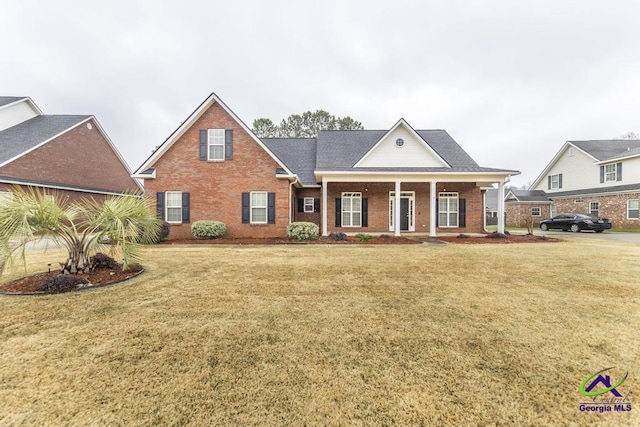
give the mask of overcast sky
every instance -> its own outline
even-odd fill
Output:
[[[45,114],[94,114],[133,170],[213,91],[250,127],[255,118],[266,117],[278,122],[292,113],[322,109],[338,116],[348,115],[362,122],[366,129],[388,129],[403,117],[416,129],[446,129],[481,166],[521,170],[511,183],[521,186],[534,180],[566,140],[607,139],[640,130],[640,0],[526,1],[453,0],[337,1],[160,1],[18,1],[2,0],[0,16],[0,96],[30,96]]]

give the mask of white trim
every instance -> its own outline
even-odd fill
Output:
[[[638,208],[632,210],[638,210],[640,214],[640,199],[628,199],[627,202],[627,210],[626,208],[627,214],[626,213],[627,220],[638,220],[640,219],[640,215],[639,213],[639,218],[633,218],[629,217],[629,213],[630,209],[629,206],[629,202],[634,201],[635,201],[639,204]]]
[[[343,228],[362,228],[362,192],[348,192],[341,192],[340,227]],[[345,203],[344,204],[345,196],[351,200],[350,209],[347,211],[345,211]],[[353,199],[360,199],[359,210],[353,210]],[[359,219],[359,224],[353,226],[353,215],[357,212]],[[349,225],[344,225],[344,213],[349,212]]]
[[[600,165],[609,163],[614,162],[621,162],[622,160],[626,160],[634,158],[640,156],[640,153],[636,153],[631,155],[614,158],[609,159],[596,162],[595,163],[596,165]]]
[[[408,230],[404,231],[415,232],[415,191],[400,191],[400,199],[409,199],[408,213],[409,217],[408,226]],[[389,211],[390,215],[389,220],[389,231],[395,231],[394,225],[395,215],[395,191],[389,191]]]
[[[29,181],[21,181],[6,179],[0,179],[0,183],[10,184],[15,185],[24,186],[28,186],[42,188],[48,188],[60,190],[79,192],[89,193],[94,194],[113,195],[117,196],[129,194],[125,192],[120,192],[104,191],[88,189],[76,187],[53,184],[54,185],[38,183]]]
[[[303,197],[303,213],[313,213],[315,210],[315,202],[313,197]],[[311,205],[311,210],[307,210],[307,201],[310,200],[311,200],[310,207]]]
[[[493,183],[506,180],[507,183],[511,176],[521,174],[517,171],[511,171],[502,173],[496,172],[408,172],[386,171],[378,172],[356,171],[315,171],[316,178],[320,181],[326,179],[331,182],[352,182],[364,180],[370,182],[392,182],[399,179],[403,182],[428,182],[434,180],[440,182],[478,182]]]
[[[244,131],[283,169],[287,172],[289,176],[295,176],[262,142],[242,121],[232,110],[227,107],[224,103],[215,93],[211,93],[199,107],[193,112],[189,116],[161,145],[135,172],[136,174],[153,166],[184,133],[193,126],[203,113],[216,103],[220,105]]]
[[[211,128],[207,130],[207,160],[211,162],[224,162],[226,159],[226,130],[221,128]],[[213,146],[222,147],[222,154],[221,158],[211,158],[211,147]],[[212,137],[214,140],[220,138],[220,135],[215,135],[215,133],[222,133],[222,142],[220,145],[219,141],[216,143],[212,143]]]
[[[13,102],[0,106],[0,110],[6,108],[16,105],[22,102],[28,102],[38,115],[44,115],[44,114],[31,98],[32,97],[23,97]]]
[[[327,205],[328,197],[328,183],[323,177],[322,184],[322,201],[321,205],[322,213],[322,236],[328,236],[328,219],[327,221],[328,209]]]
[[[250,224],[268,224],[268,219],[269,199],[267,191],[250,191],[250,201],[249,205],[250,215]],[[256,209],[264,209],[265,217],[264,221],[254,221],[253,216],[254,203],[253,198],[253,194],[264,194],[264,206],[255,206]]]
[[[165,203],[164,211],[165,209],[164,215],[166,222],[170,224],[181,224],[183,223],[182,212],[182,196],[183,192],[181,191],[165,191]],[[169,198],[168,196],[170,193],[175,194],[179,194],[180,196],[180,203],[178,207],[180,210],[180,220],[178,221],[170,221],[169,218],[169,204],[168,202]],[[172,209],[176,209],[176,206],[171,206]]]
[[[555,164],[564,153],[567,149],[571,147],[578,150],[583,153],[587,156],[591,158],[594,162],[598,162],[599,160],[577,146],[568,141],[567,141],[549,163],[543,170],[536,180],[529,186],[529,190],[532,190],[539,185],[546,176],[548,176],[548,173]]]
[[[534,217],[541,217],[542,215],[541,211],[541,207],[539,206],[532,206],[531,209],[531,216]],[[535,213],[534,212],[535,209],[537,209],[537,214]]]
[[[437,214],[440,215],[443,205],[441,201],[443,199],[456,199],[456,210],[452,211],[448,209],[446,210],[447,220],[447,225],[442,225],[442,221],[438,217],[438,228],[458,228],[460,223],[460,196],[459,192],[447,191],[438,192],[438,210]],[[455,212],[456,216],[456,225],[450,225],[450,219],[449,215]]]
[[[441,163],[443,167],[452,168],[428,143],[405,121],[402,117],[390,130],[386,132],[374,146],[352,167],[356,168],[359,167],[366,159],[369,156],[374,152],[375,152],[378,147],[393,131],[401,125],[418,141],[422,143],[425,149],[436,159]]]
[[[429,235],[434,238],[437,234],[436,218],[437,212],[436,206],[437,198],[437,181],[431,181],[430,184],[430,192],[429,190],[430,198],[429,208],[430,212],[429,229]]]

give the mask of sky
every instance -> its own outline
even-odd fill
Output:
[[[249,127],[256,118],[267,117],[277,123],[291,114],[320,109],[361,121],[366,129],[388,129],[403,117],[414,129],[445,129],[481,166],[520,170],[510,184],[521,187],[534,181],[567,140],[611,139],[631,132],[640,133],[640,1],[632,0],[595,1],[499,0],[292,1],[140,0],[97,2],[59,0],[55,2],[0,0],[0,96],[30,96],[45,114],[94,114],[133,171],[214,91]]]

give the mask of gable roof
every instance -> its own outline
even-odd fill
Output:
[[[0,167],[29,152],[57,136],[65,132],[92,117],[84,115],[39,115],[2,131],[0,131]]]
[[[524,190],[510,189],[504,199],[510,200],[514,200],[520,202],[528,202],[549,203],[551,202],[546,193],[542,190]]]
[[[602,162],[637,156],[640,155],[640,140],[591,140],[589,141],[567,141],[569,143],[590,155],[598,161]]]
[[[0,96],[0,107],[22,100],[27,99],[27,97],[6,96]]]
[[[293,175],[289,169],[284,164],[253,132],[216,94],[212,92],[187,118],[160,146],[157,150],[152,153],[138,168],[134,173],[134,177],[139,178],[145,178],[141,172],[153,167],[156,161],[162,157],[166,152],[196,121],[206,110],[216,103],[220,105],[260,147],[282,167],[288,175]]]
[[[304,185],[315,185],[317,184],[314,172],[316,164],[317,138],[261,138],[262,142],[284,163],[291,172],[298,176],[300,182]]]

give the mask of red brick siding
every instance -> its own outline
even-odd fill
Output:
[[[558,199],[554,199],[553,203],[557,206],[557,213],[589,213],[590,202],[599,202],[599,216],[610,219],[614,228],[640,228],[640,220],[627,219],[627,201],[633,199],[640,199],[640,192],[636,193],[628,193],[616,195],[589,196]],[[581,204],[574,202],[582,200]]]
[[[298,211],[298,199],[302,199],[306,197],[317,199],[321,202],[321,188],[302,188],[296,190],[294,199],[292,204],[292,208],[294,212],[294,221],[298,222],[300,221],[311,222],[316,224],[321,228],[321,221],[322,207],[320,203],[319,208],[315,208],[319,212],[308,213]]]
[[[61,135],[53,140],[0,168],[0,175],[65,184],[72,186],[78,186],[109,190],[115,192],[140,191],[127,170],[97,127],[94,121],[90,120]],[[92,124],[92,129],[87,129],[87,123]]]
[[[505,226],[510,227],[528,227],[531,220],[533,218],[534,224],[535,227],[539,226],[540,221],[549,218],[551,215],[551,204],[539,204],[510,202],[505,204],[505,213],[506,215]],[[541,215],[538,217],[532,217],[531,210],[534,206],[540,208]]]
[[[389,192],[395,191],[395,183],[328,183],[328,232],[334,232],[338,231],[345,232],[380,232],[389,233]],[[437,233],[461,233],[482,232],[484,225],[484,205],[481,190],[473,183],[448,183],[436,185],[437,192],[458,192],[460,198],[466,199],[466,228],[438,228]],[[363,198],[368,198],[368,227],[335,227],[335,199],[340,198],[342,192],[361,192]],[[401,185],[401,192],[415,191],[415,232],[429,232],[430,216],[429,200],[430,202],[430,183],[405,183]]]
[[[216,220],[224,222],[228,228],[225,237],[233,238],[244,237],[273,237],[286,235],[286,227],[289,223],[289,181],[285,179],[275,179],[275,171],[279,165],[258,144],[217,102],[206,111],[174,144],[156,163],[156,179],[145,179],[145,193],[155,199],[158,191],[181,191],[190,193],[190,211],[191,223],[200,220]],[[263,191],[276,193],[276,213],[275,224],[254,225],[250,224],[242,224],[242,211],[241,198],[242,192]],[[233,160],[221,162],[199,161],[199,129],[233,129]],[[169,239],[188,238],[192,237],[190,224],[171,225]]]

